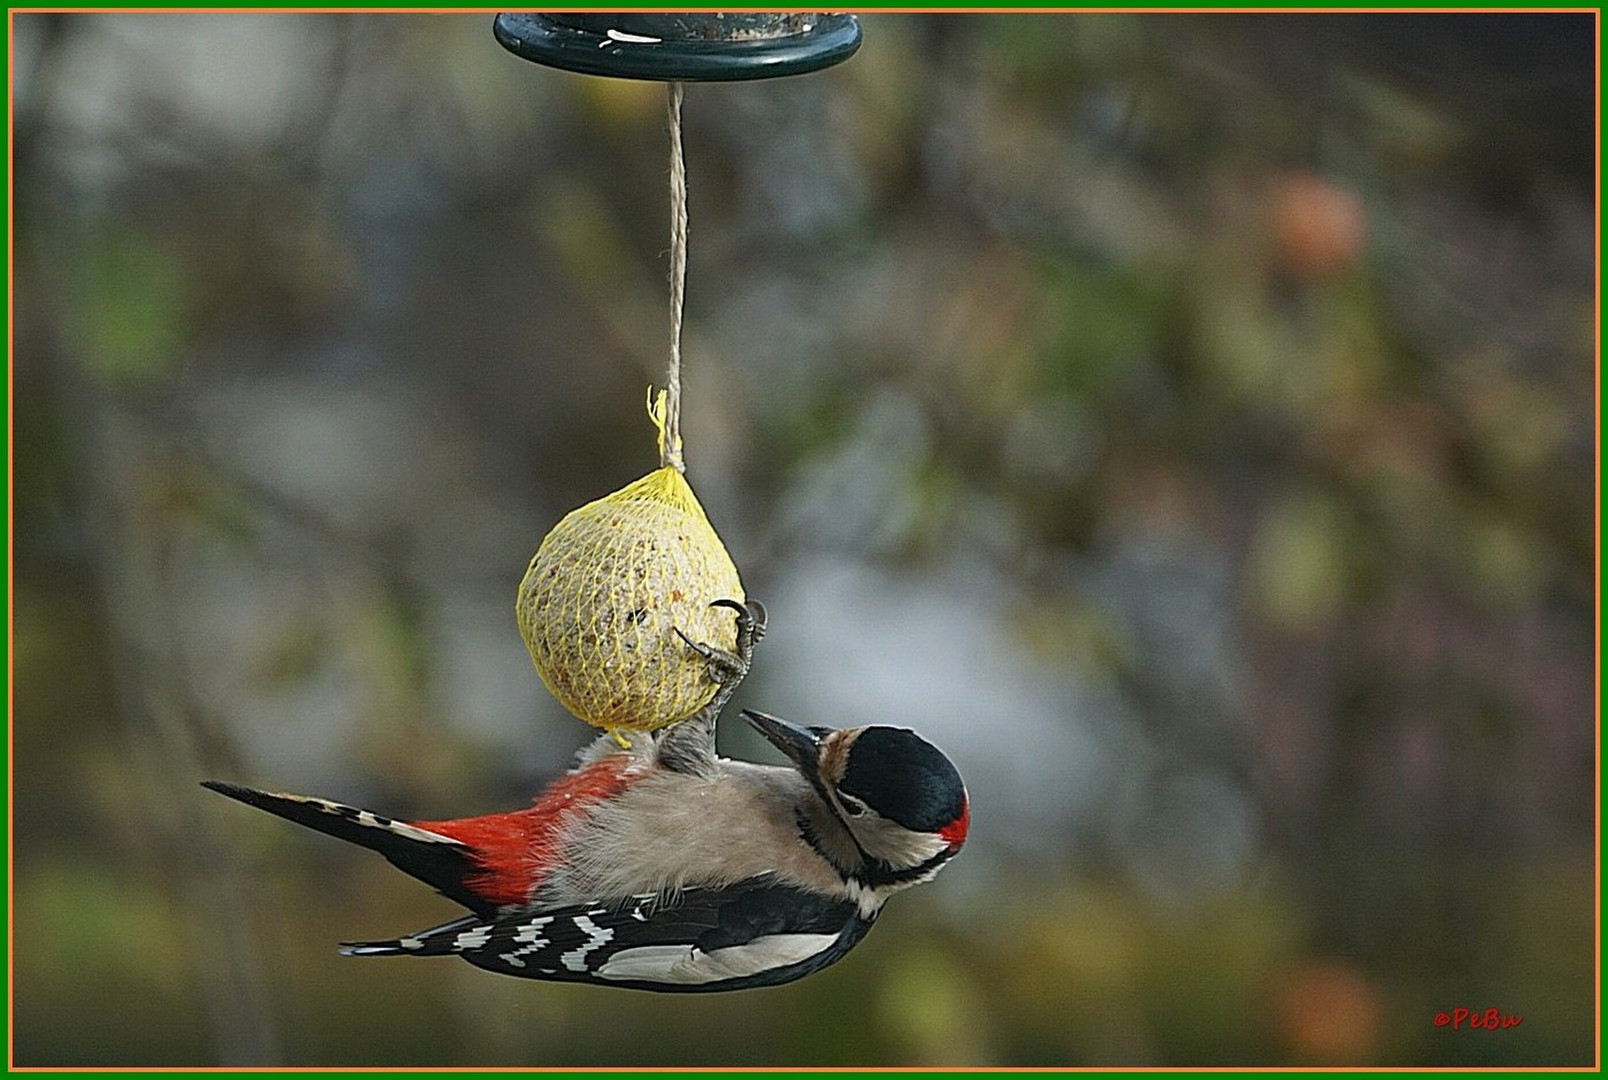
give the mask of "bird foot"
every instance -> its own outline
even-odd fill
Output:
[[[726,690],[734,689],[748,673],[756,644],[764,637],[767,624],[767,611],[759,601],[751,600],[744,604],[728,599],[719,599],[711,603],[710,607],[728,607],[736,613],[737,631],[734,651],[723,650],[701,642],[695,642],[677,627],[675,631],[692,651],[707,662],[710,679]]]
[[[752,600],[744,604],[722,598],[710,605],[731,608],[738,618],[735,651],[730,652],[694,641],[677,628],[676,632],[693,652],[707,663],[710,678],[718,685],[710,701],[684,720],[668,726],[658,740],[659,761],[668,769],[689,774],[712,775],[716,769],[715,726],[720,713],[736,688],[749,671],[755,646],[765,633],[767,617],[764,605]]]

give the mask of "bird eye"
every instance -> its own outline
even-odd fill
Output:
[[[837,796],[845,812],[852,817],[862,816],[866,811],[866,804],[860,799],[840,791]]]

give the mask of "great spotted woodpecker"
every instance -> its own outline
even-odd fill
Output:
[[[719,758],[714,751],[714,723],[764,627],[764,608],[730,605],[739,610],[738,656],[693,645],[710,663],[721,692],[699,715],[621,747],[604,734],[526,809],[458,820],[401,822],[327,800],[262,792],[216,781],[204,786],[261,809],[380,852],[396,866],[470,909],[471,915],[393,940],[344,945],[347,956],[457,955],[482,968],[523,977],[678,992],[731,990],[785,983],[836,962],[864,937],[892,893],[930,879],[961,848],[969,825],[969,799],[958,771],[943,753],[910,730],[895,727],[807,728],[746,709],[743,718],[788,758],[789,766],[767,766]]]

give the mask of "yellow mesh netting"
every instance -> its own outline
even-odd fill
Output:
[[[669,463],[623,488],[567,514],[543,540],[520,585],[515,612],[537,671],[553,695],[579,718],[605,729],[650,730],[683,719],[710,701],[716,689],[704,662],[675,632],[676,627],[694,641],[732,652],[736,644],[732,611],[708,606],[716,599],[746,599],[736,568],[683,475]],[[661,459],[679,462],[679,446],[667,447],[663,392],[648,407],[659,432]]]

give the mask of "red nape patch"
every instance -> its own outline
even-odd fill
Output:
[[[963,845],[969,829],[969,799],[963,805],[961,814],[953,821],[939,830],[938,836],[952,848],[957,849]]]
[[[410,823],[417,827],[448,836],[468,846],[482,871],[466,878],[466,886],[493,904],[523,904],[546,875],[548,866],[558,853],[560,831],[577,809],[616,796],[628,786],[632,778],[623,775],[629,760],[623,756],[612,756],[558,778],[539,795],[532,806],[522,810],[447,821]]]

